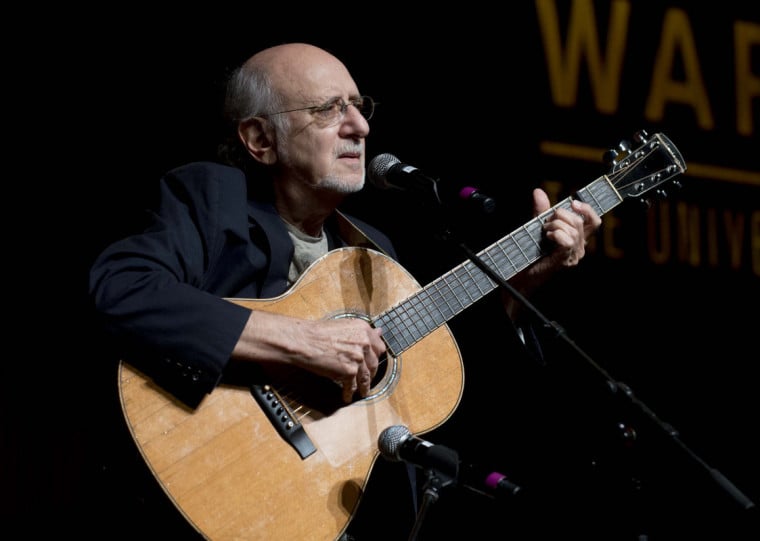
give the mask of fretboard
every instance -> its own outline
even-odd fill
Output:
[[[432,282],[416,293],[374,319],[374,326],[383,328],[383,336],[391,355],[397,356],[474,303],[497,288],[497,283],[469,259]],[[543,238],[543,223],[559,208],[571,209],[571,202],[573,198],[569,197],[483,250],[477,254],[481,261],[491,268],[495,274],[506,281],[545,255]],[[602,176],[577,192],[575,198],[589,203],[600,216],[607,212],[622,202],[622,198],[606,176]]]

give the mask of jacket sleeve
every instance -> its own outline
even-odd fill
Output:
[[[249,315],[249,310],[224,299],[220,295],[204,290],[204,280],[226,238],[235,234],[220,227],[227,192],[243,194],[240,212],[245,213],[245,177],[235,169],[209,165],[178,169],[166,175],[160,182],[160,204],[146,231],[118,241],[107,248],[96,259],[90,271],[90,293],[96,311],[107,333],[123,345],[126,358],[190,406],[194,406],[217,385]]]

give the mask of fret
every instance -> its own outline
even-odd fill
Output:
[[[387,316],[384,322],[382,318],[375,323],[384,328],[383,337],[394,355],[398,355],[399,353],[407,348],[408,343],[404,332],[403,321],[397,317],[399,310],[396,308],[386,313]]]
[[[439,309],[440,313],[444,315],[446,320],[450,319],[452,317],[457,313],[448,301],[448,297],[445,293],[446,291],[444,288],[445,284],[444,277],[438,279],[424,289],[430,292],[431,299],[435,293],[435,301],[436,305]]]
[[[477,290],[477,284],[472,279],[472,269],[477,268],[470,260],[458,266],[452,273],[457,282],[458,286],[455,288],[455,292],[460,300],[466,296],[467,303],[463,305],[463,308],[472,304],[477,299],[482,297]]]
[[[502,263],[504,258],[499,258],[498,255],[502,252],[495,250],[495,246],[485,250],[479,254],[482,260],[489,260],[485,263],[498,274],[502,278],[506,277],[503,270],[504,265]],[[487,280],[488,290],[483,292],[484,295],[497,287],[497,284],[483,271],[479,269],[479,271]]]
[[[512,258],[509,253],[505,248],[505,245],[509,239],[508,237],[505,238],[495,244],[493,250],[488,251],[492,253],[498,249],[498,253],[502,255],[506,259],[508,266],[512,268],[512,272],[503,274],[505,277],[513,275],[517,273],[520,267],[516,264]],[[502,269],[507,265],[499,265],[498,268]]]
[[[514,234],[511,236],[505,237],[500,244],[502,248],[508,256],[514,267],[518,269],[521,269],[525,267],[529,261]]]
[[[431,298],[430,292],[426,290],[422,290],[419,295],[421,301],[421,305],[424,306],[424,310],[421,310],[424,324],[429,331],[434,329],[446,320],[439,311],[435,303],[436,298]]]
[[[491,291],[496,285],[486,273],[484,272],[472,262],[468,260],[468,264],[463,265],[463,270],[467,275],[469,279],[469,282],[473,284],[473,289],[477,289],[477,295],[471,298],[474,302]],[[491,261],[491,266],[498,269],[498,265],[488,253],[484,251],[481,257],[483,258],[488,257]]]
[[[398,356],[401,352],[405,350],[399,336],[400,334],[395,318],[394,320],[395,309],[391,309],[378,317],[373,322],[376,327],[382,328],[383,331],[382,336],[387,345],[390,352],[393,356]]]
[[[442,283],[448,287],[444,290],[444,293],[447,305],[451,307],[453,314],[459,313],[463,308],[461,298],[456,295],[456,286],[461,286],[461,282],[454,277],[451,272],[442,277]],[[451,285],[452,281],[455,284],[453,289]]]
[[[430,329],[426,325],[420,313],[422,304],[421,297],[422,296],[418,295],[411,298],[407,304],[405,302],[407,311],[413,316],[410,319],[411,324],[417,336],[423,336],[427,334]]]
[[[588,203],[592,205],[597,213],[601,215],[618,205],[623,200],[617,192],[610,184],[607,177],[601,177],[579,192],[587,193],[594,201],[583,199]]]

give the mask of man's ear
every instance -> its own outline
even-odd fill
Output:
[[[254,117],[240,123],[238,127],[238,135],[241,141],[252,157],[259,162],[263,164],[270,165],[276,162],[277,158],[274,141],[275,137],[275,133],[270,124],[260,117]]]

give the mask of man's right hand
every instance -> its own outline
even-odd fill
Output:
[[[386,352],[386,346],[381,337],[383,330],[372,327],[367,321],[356,318],[346,318],[327,320],[310,320],[253,310],[239,341],[234,348],[232,356],[235,360],[277,362],[294,365],[337,382],[341,385],[343,402],[350,403],[356,393],[362,397],[369,393],[372,380],[377,372],[380,357]]]

